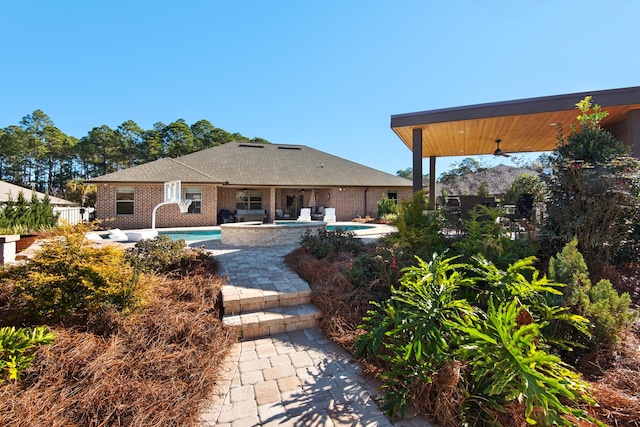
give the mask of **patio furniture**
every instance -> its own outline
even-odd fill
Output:
[[[290,217],[291,216],[287,213],[283,213],[282,209],[275,209],[276,219],[289,219]]]
[[[513,213],[510,213],[504,216],[509,219],[511,228],[516,235],[522,229],[531,231],[531,225],[533,224],[532,217],[534,198],[533,194],[520,194],[517,199]]]
[[[300,215],[297,220],[300,221],[311,221],[311,208],[302,208],[301,211]]]
[[[323,206],[319,206],[315,208],[315,212],[312,212],[311,216],[312,220],[322,220],[325,214],[325,207]]]
[[[117,228],[113,229],[104,231],[93,231],[85,233],[85,236],[88,240],[104,242],[110,241],[111,242],[128,242],[129,238],[126,233],[121,230]]]
[[[336,208],[325,208],[324,222],[336,222],[335,209]]]
[[[238,209],[235,214],[236,222],[253,221],[264,221],[267,217],[265,211],[260,209]]]

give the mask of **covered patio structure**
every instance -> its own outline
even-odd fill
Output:
[[[592,103],[601,105],[608,114],[601,122],[602,127],[611,132],[621,141],[631,146],[633,157],[640,157],[640,86],[626,88],[596,91],[482,104],[410,113],[391,115],[391,128],[413,153],[413,192],[422,190],[423,158],[429,158],[429,194],[430,210],[435,208],[436,159],[440,157],[485,155],[495,153],[499,139],[499,148],[506,153],[542,152],[555,150],[558,139],[558,125],[562,125],[564,136],[570,133],[571,125],[578,126],[576,104],[587,96],[592,96]]]

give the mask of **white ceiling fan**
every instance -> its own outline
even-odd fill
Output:
[[[501,149],[500,150],[500,145],[501,139],[496,139],[495,141],[497,145],[497,147],[493,154],[496,156],[510,157],[511,156]]]

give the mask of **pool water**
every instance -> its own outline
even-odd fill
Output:
[[[187,230],[185,231],[159,231],[158,234],[169,236],[173,240],[197,241],[212,240],[221,240],[221,230]],[[373,228],[375,226],[367,225],[327,225],[326,229],[330,231],[338,228],[345,229],[349,231],[361,230]],[[297,223],[292,221],[292,223],[299,224]]]
[[[368,225],[327,225],[327,230],[332,231],[330,230],[335,230],[337,228],[345,229],[349,231],[361,230],[374,228],[374,226]]]
[[[220,230],[190,230],[186,231],[161,231],[157,234],[163,235],[167,235],[173,240],[178,240],[182,239],[186,241],[218,240],[220,240],[221,236]]]

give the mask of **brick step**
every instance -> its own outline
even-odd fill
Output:
[[[306,329],[316,326],[317,319],[321,318],[321,312],[314,306],[310,304],[301,304],[301,305],[278,307],[264,311],[243,312],[242,314],[226,315],[223,318],[223,322],[228,325],[239,327],[242,339],[260,337],[281,333]]]
[[[307,286],[307,289],[288,292],[280,292],[272,290],[266,290],[237,286],[227,285],[222,287],[222,299],[225,315],[232,315],[263,310],[271,310],[280,307],[284,307],[295,306],[303,304],[309,304],[311,299],[311,291]]]

